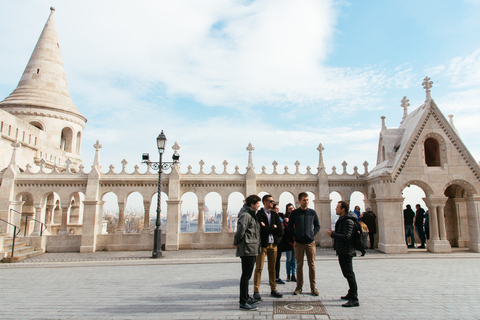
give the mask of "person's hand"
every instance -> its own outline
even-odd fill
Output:
[[[331,234],[334,232],[330,229],[332,228],[328,228],[326,231],[327,235],[331,237]]]
[[[277,226],[278,225],[274,224],[274,228],[277,228]]]
[[[290,218],[286,218],[284,219],[287,224],[289,220],[289,219]]]
[[[261,226],[265,226],[264,222],[261,222]]]

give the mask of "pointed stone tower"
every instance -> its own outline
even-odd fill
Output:
[[[62,57],[55,24],[54,13],[55,9],[51,7],[51,12],[32,54],[30,59],[16,88],[7,98],[0,102],[0,108],[19,120],[12,124],[12,117],[6,119],[6,123],[2,123],[2,134],[8,125],[8,134],[12,140],[16,139],[25,147],[32,149],[34,158],[26,162],[45,160],[47,165],[63,166],[67,159],[72,160],[72,167],[77,168],[81,164],[80,151],[82,132],[85,126],[86,119],[75,106],[69,94]],[[29,152],[23,155],[28,157]]]

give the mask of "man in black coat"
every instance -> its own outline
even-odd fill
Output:
[[[314,237],[320,231],[320,226],[317,214],[315,210],[308,208],[309,200],[308,193],[302,192],[297,196],[301,207],[292,211],[289,220],[287,228],[290,233],[294,236],[295,242],[294,247],[297,264],[297,285],[293,294],[297,295],[302,292],[303,282],[303,271],[304,255],[306,255],[309,272],[309,277],[311,292],[312,296],[318,296],[319,293],[316,287],[316,277],[315,264],[316,246]]]
[[[359,306],[358,291],[352,260],[354,256],[356,256],[355,248],[351,244],[350,238],[351,239],[354,228],[354,223],[357,219],[354,213],[349,213],[349,204],[345,201],[338,201],[336,209],[336,214],[340,216],[335,225],[335,231],[327,228],[327,234],[334,239],[334,245],[342,272],[349,285],[349,290],[347,295],[340,297],[344,300],[348,300],[349,301],[341,306],[343,307],[354,307]]]
[[[277,213],[271,210],[273,208],[274,202],[272,195],[265,195],[262,200],[264,207],[257,212],[257,218],[260,225],[261,251],[257,257],[254,275],[254,298],[261,301],[260,291],[261,276],[266,255],[268,260],[269,282],[271,290],[271,297],[280,298],[283,296],[276,290],[276,276],[275,267],[276,263],[277,247],[283,234],[282,224],[281,223]]]

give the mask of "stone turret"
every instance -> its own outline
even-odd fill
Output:
[[[77,167],[83,163],[80,157],[80,149],[82,132],[85,127],[86,119],[75,106],[69,94],[63,62],[55,24],[54,13],[55,9],[51,7],[51,12],[20,80],[15,90],[6,98],[0,102],[0,108],[14,116],[18,119],[17,123],[9,124],[17,130],[13,139],[18,139],[23,147],[30,147],[35,155],[28,162],[45,160],[46,164],[62,166],[67,159],[71,159],[73,168]],[[22,132],[28,136],[28,141],[22,140]],[[33,130],[27,127],[34,126]]]

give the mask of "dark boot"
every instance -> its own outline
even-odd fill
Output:
[[[296,282],[297,281],[295,276],[296,275],[292,274],[291,279],[292,282]]]
[[[290,275],[287,275],[287,277],[286,281],[289,282],[290,280]]]

